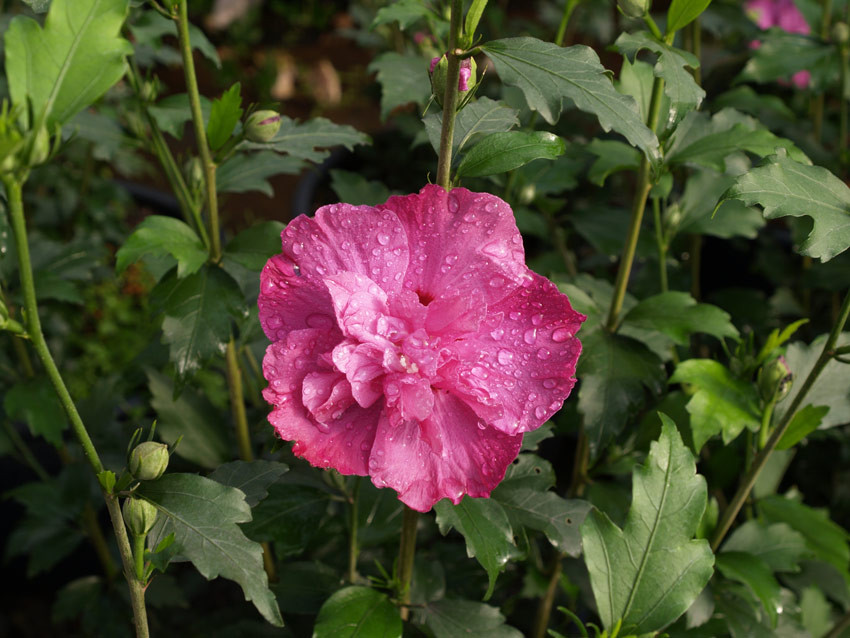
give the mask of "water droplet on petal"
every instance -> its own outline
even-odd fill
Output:
[[[543,314],[539,313],[534,315],[531,319],[534,326],[540,326],[543,322]]]
[[[543,406],[540,406],[536,407],[534,412],[535,416],[539,419],[543,419],[545,416],[547,412],[546,408]]]
[[[499,340],[504,334],[504,330],[500,328],[499,328],[492,330],[490,334],[493,339],[495,340]]]
[[[554,389],[557,384],[556,380],[551,378],[543,381],[543,384],[544,388],[549,389]]]
[[[303,251],[303,244],[299,242],[292,244],[292,250],[293,254],[298,255],[302,253]]]
[[[572,332],[565,328],[559,328],[554,330],[552,334],[552,341],[559,343],[563,342],[572,337]]]
[[[384,233],[378,233],[376,238],[379,244],[385,246],[388,244],[390,239],[388,235]]]
[[[494,257],[501,258],[507,256],[508,250],[504,243],[500,241],[494,241],[485,245],[482,249],[483,252]]]
[[[497,356],[498,362],[502,365],[507,365],[511,363],[514,357],[513,353],[507,350],[499,350]]]
[[[446,264],[451,265],[452,265],[457,262],[458,258],[458,255],[454,254],[450,254],[446,256],[444,260]]]
[[[544,348],[540,348],[537,352],[537,357],[542,360],[544,360],[548,359],[551,355],[550,351],[548,349]]]
[[[537,328],[532,328],[527,330],[526,330],[523,336],[524,342],[530,345],[535,343],[537,336]]]
[[[463,217],[463,220],[467,222],[473,222],[476,218],[476,216],[474,212],[470,211],[471,212],[467,212]]]

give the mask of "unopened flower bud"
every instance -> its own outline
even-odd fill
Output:
[[[845,22],[837,22],[832,26],[831,33],[831,38],[834,43],[844,45],[850,43],[850,28]]]
[[[649,10],[651,5],[651,0],[618,0],[618,6],[621,12],[625,15],[632,18],[640,18],[646,14]]]
[[[148,441],[140,444],[134,448],[130,454],[128,461],[128,468],[133,477],[141,481],[157,479],[163,475],[168,465],[169,459],[168,447],[164,444],[153,441]]]
[[[28,166],[36,166],[44,162],[48,157],[50,153],[50,137],[46,124],[36,133],[30,153]]]
[[[145,80],[140,87],[140,96],[142,100],[149,103],[153,103],[156,99],[158,95],[158,83],[154,80]]]
[[[781,356],[764,365],[759,371],[757,378],[757,384],[760,395],[763,401],[767,402],[780,400],[786,396],[790,390],[792,384],[793,376],[784,357]]]
[[[155,505],[143,499],[130,497],[125,500],[122,510],[124,521],[130,533],[136,536],[144,536],[148,534],[155,524],[158,515],[158,511]]]
[[[270,110],[262,110],[252,113],[245,122],[245,134],[247,139],[252,142],[259,143],[263,143],[271,141],[279,130],[281,126],[281,117],[276,111]]]
[[[434,98],[438,105],[442,107],[443,99],[445,94],[448,66],[448,61],[446,55],[431,59],[430,68],[432,91]],[[458,83],[458,91],[462,94],[467,93],[474,88],[477,82],[477,65],[474,59],[470,57],[460,61],[460,65]],[[463,96],[459,98],[459,106],[464,103]]]

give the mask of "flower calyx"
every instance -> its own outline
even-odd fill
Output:
[[[141,481],[155,480],[161,477],[166,471],[169,460],[169,453],[167,445],[153,441],[146,441],[133,448],[128,459],[128,469],[134,478]]]
[[[123,517],[126,525],[131,534],[135,536],[146,536],[153,527],[156,522],[158,515],[158,511],[155,505],[141,498],[130,497],[124,500],[122,511]]]
[[[268,109],[256,111],[249,116],[245,122],[245,137],[250,141],[256,143],[266,143],[271,141],[281,128],[281,117],[279,113],[273,110]]]
[[[477,65],[473,57],[468,57],[460,60],[458,87],[459,96],[457,110],[461,110],[473,96],[478,84]],[[433,99],[442,108],[446,89],[448,69],[448,61],[447,54],[432,58],[429,69]]]

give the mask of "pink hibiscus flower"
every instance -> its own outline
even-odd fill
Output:
[[[749,0],[745,5],[745,10],[758,25],[761,29],[766,30],[772,27],[777,27],[789,33],[795,33],[809,36],[811,30],[803,15],[797,7],[793,0]],[[796,87],[802,89],[807,88],[811,80],[811,73],[806,70],[801,70],[792,75],[791,80]],[[756,40],[750,43],[750,48],[758,48],[762,44]]]
[[[282,233],[283,253],[270,259],[262,273],[259,301],[260,321],[270,341],[262,367],[269,384],[263,395],[273,407],[269,420],[281,438],[294,441],[293,452],[314,465],[347,474],[368,475],[377,487],[392,487],[409,507],[425,512],[443,497],[458,503],[464,495],[488,497],[520,450],[523,433],[537,428],[559,410],[575,382],[574,373],[581,346],[575,335],[585,317],[572,309],[566,296],[551,282],[526,268],[522,240],[508,204],[493,195],[428,185],[415,195],[393,197],[378,207],[337,204],[320,208],[314,217],[298,216]]]

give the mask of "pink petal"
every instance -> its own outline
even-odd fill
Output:
[[[427,308],[427,316],[425,320],[425,328],[430,335],[443,336],[457,336],[477,330],[487,311],[482,292],[478,290],[472,290],[470,295],[449,297],[445,296],[434,300]]]
[[[418,194],[392,197],[378,209],[395,212],[402,224],[409,240],[410,259],[404,282],[405,287],[417,292],[424,305],[440,297],[468,296],[475,290],[480,290],[488,304],[502,299],[518,285],[526,271],[523,244],[510,207],[501,199],[486,193],[474,193],[462,188],[455,188],[448,194],[438,185],[427,185]]]
[[[338,391],[339,406],[319,406],[331,415],[328,420],[317,421],[302,402],[305,380],[310,376],[307,385],[316,388],[328,385],[329,377],[325,377],[323,382],[318,375],[329,371],[320,369],[320,354],[332,345],[326,331],[310,329],[290,332],[285,341],[278,341],[268,347],[263,363],[263,372],[270,385],[263,391],[263,396],[274,408],[268,418],[281,438],[294,441],[293,453],[320,467],[333,467],[342,473],[364,475],[368,473],[367,462],[374,439],[380,408],[376,406],[366,410],[345,399],[344,388]],[[334,385],[328,398],[333,401]]]
[[[451,389],[465,400],[476,413],[494,427],[508,434],[526,432],[537,428],[559,410],[574,384],[575,367],[582,347],[575,334],[586,317],[571,308],[568,298],[549,280],[533,273],[532,280],[496,305],[491,306],[480,330],[455,342],[451,347],[458,361],[442,387]]]
[[[509,436],[484,425],[471,409],[452,395],[444,391],[435,393],[433,411],[430,417],[421,423],[406,420],[393,427],[385,415],[380,418],[368,466],[374,484],[379,487],[390,487],[398,492],[400,500],[415,510],[426,512],[440,499],[449,497],[456,505],[466,493],[473,497],[487,497],[503,478],[507,467],[520,451],[522,435]]]
[[[347,337],[353,337],[362,341],[372,341],[377,334],[379,316],[388,314],[387,294],[374,282],[368,277],[354,272],[342,271],[323,279],[331,297],[338,325]]]
[[[802,70],[792,75],[792,81],[797,88],[802,89],[806,88],[810,85],[811,79],[811,73],[806,70]]]
[[[268,261],[261,274],[260,292],[258,302],[260,322],[268,338],[273,341],[285,339],[289,332],[308,328],[317,328],[333,331],[340,340],[342,336],[337,327],[330,296],[325,285],[319,280],[305,278],[298,275],[293,262],[282,255],[276,255]]]
[[[300,275],[308,279],[320,279],[346,271],[369,277],[388,293],[399,292],[408,262],[408,241],[403,228],[395,216],[368,206],[353,206],[346,204],[335,204],[320,208],[313,219],[302,215],[291,221],[282,234],[283,253],[300,268]]]

